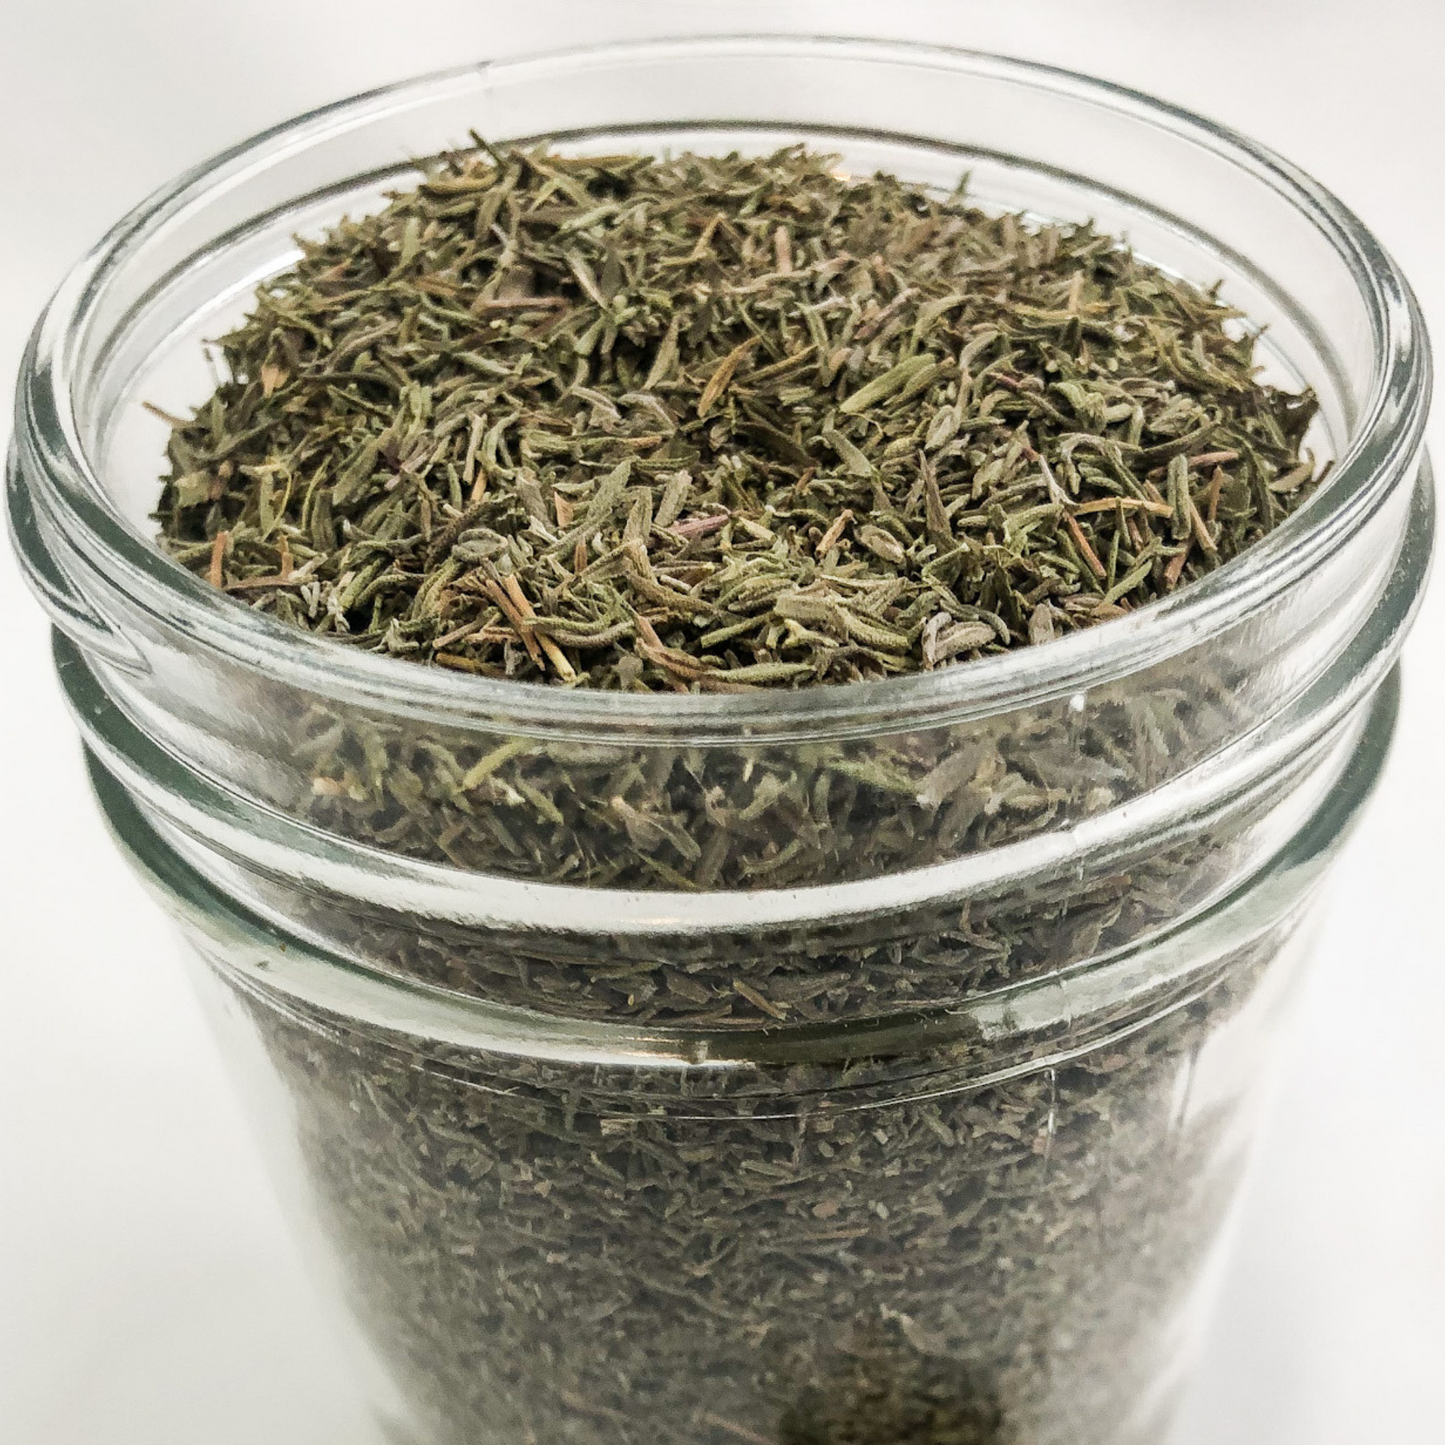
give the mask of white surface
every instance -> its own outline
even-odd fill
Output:
[[[0,1440],[10,1445],[372,1445],[161,922],[104,837],[83,783],[78,747],[51,680],[45,631],[6,553],[0,561],[0,741]],[[485,55],[628,34],[757,28],[889,33],[1026,54],[1150,89],[1262,138],[1305,166],[1361,213],[1410,273],[1445,351],[1445,7],[1436,0],[964,0],[948,4],[479,3],[472,0],[262,0],[223,6],[173,0],[0,0],[0,385],[7,396],[28,325],[64,268],[124,210],[181,168],[293,112],[383,81]],[[1180,1445],[1439,1445],[1441,1357],[1445,1357],[1445,997],[1440,918],[1445,807],[1445,590],[1436,587],[1408,649],[1404,721],[1389,776],[1332,883],[1331,914],[1289,1040],[1216,1327]]]

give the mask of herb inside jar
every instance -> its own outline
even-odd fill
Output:
[[[1303,446],[1316,403],[1261,383],[1239,314],[1088,226],[1036,225],[794,147],[763,157],[583,157],[483,146],[439,161],[379,213],[335,226],[259,292],[253,316],[221,343],[229,379],[170,435],[171,472],[157,513],[168,552],[240,602],[346,645],[487,677],[626,691],[728,692],[852,682],[944,668],[1123,617],[1227,563],[1306,500],[1321,474]],[[374,969],[538,1015],[747,1040],[884,1019],[919,1021],[915,1048],[744,1068],[722,1083],[702,1071],[563,1064],[437,1046],[247,991],[252,1019],[291,1092],[312,1187],[354,1275],[357,1308],[445,1444],[1128,1445],[1160,1439],[1173,1334],[1234,1178],[1233,1100],[1193,1102],[1194,1060],[1250,1003],[1290,924],[1155,996],[1034,1043],[933,1037],[964,1000],[1144,944],[1239,878],[1269,800],[1253,799],[1111,867],[872,919],[753,930],[746,916],[698,940],[475,929],[281,878],[247,880],[270,913]],[[1247,664],[1222,648],[1183,690],[1174,675],[1015,716],[792,746],[585,741],[404,726],[276,689],[254,711],[289,736],[303,794],[271,800],[331,833],[459,871],[607,888],[782,889],[882,875],[1032,838],[1145,793],[1237,731]]]
[[[1301,449],[1316,403],[1256,380],[1253,339],[1219,297],[1165,274],[1091,226],[1034,226],[886,176],[848,177],[831,158],[795,146],[766,157],[569,157],[541,150],[487,148],[442,160],[383,210],[301,243],[303,259],[260,289],[251,319],[221,342],[229,378],[170,438],[171,473],[157,513],[169,553],[243,603],[352,645],[482,675],[621,689],[735,690],[848,681],[932,669],[1119,618],[1235,557],[1311,493],[1318,470]]]

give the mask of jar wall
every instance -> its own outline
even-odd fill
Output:
[[[1097,1015],[1052,1038],[1045,1063],[1019,1064],[1016,1039],[981,1040],[879,1057],[741,1069],[732,1073],[536,1061],[419,1039],[267,991],[255,957],[191,927],[191,956],[287,1193],[320,1226],[343,1298],[384,1371],[378,1398],[399,1398],[426,1445],[510,1445],[527,1440],[724,1442],[742,1437],[790,1445],[894,1438],[1064,1445],[1144,1445],[1163,1440],[1208,1294],[1209,1268],[1246,1156],[1259,1069],[1305,940],[1305,898],[1291,887],[1244,943],[1211,960],[1205,937],[1184,944],[1195,968],[1163,1004],[1116,1005],[1103,1038]],[[996,1062],[1003,1077],[973,1085]]]
[[[181,923],[196,976],[289,1199],[318,1226],[332,1278],[381,1368],[377,1407],[427,1445],[510,1445],[527,1440],[724,1442],[741,1438],[796,1445],[896,1438],[1052,1445],[1149,1445],[1163,1441],[1207,1297],[1212,1263],[1245,1160],[1262,1068],[1307,940],[1316,890],[1375,778],[1391,731],[1391,686],[1331,794],[1267,865],[1228,898],[1112,960],[975,999],[969,1007],[895,1019],[893,1029],[782,1027],[723,1055],[675,1034],[549,1029],[539,1015],[458,998],[346,964],[244,911],[167,846],[112,778],[94,773],[108,818],[146,880]]]
[[[428,1434],[446,1445],[510,1445],[527,1440],[720,1444],[730,1436],[794,1442],[901,1438],[1029,1441],[1041,1445],[1153,1445],[1162,1435],[1195,1331],[1196,1293],[1240,1174],[1256,1035],[1271,1004],[1257,959],[1243,959],[1219,990],[1114,1046],[1003,1084],[848,1112],[829,1110],[826,1094],[777,1118],[649,1118],[643,1086],[630,1113],[588,1096],[587,1084],[522,1092],[469,1069],[443,1070],[371,1034],[244,997],[250,1024],[294,1104],[295,1136],[314,1210],[345,1267],[348,1303]],[[1270,968],[1287,970],[1284,932],[1268,944]],[[1239,1061],[1221,1077],[1212,1061],[1233,1054]],[[1192,1070],[1212,1075],[1193,1095]]]

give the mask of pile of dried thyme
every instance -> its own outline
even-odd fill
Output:
[[[312,240],[221,346],[227,377],[190,420],[175,419],[159,520],[168,553],[240,602],[339,643],[486,677],[626,691],[744,691],[860,681],[950,666],[1124,616],[1228,562],[1310,497],[1320,473],[1303,446],[1316,404],[1256,379],[1253,338],[1219,297],[1167,276],[1091,226],[1030,225],[883,175],[851,178],[803,147],[764,156],[588,157],[482,146],[429,164],[419,187]],[[895,1020],[890,1048],[735,1071],[560,1064],[438,1046],[244,990],[251,1019],[291,1092],[311,1187],[353,1276],[355,1306],[417,1405],[426,1445],[1155,1445],[1164,1432],[1178,1321],[1234,1178],[1237,1087],[1192,1094],[1200,1051],[1250,1008],[1289,926],[1148,996],[1084,1005],[1057,1036],[935,1041],[962,1001],[1135,947],[1206,906],[1257,864],[1272,804],[1319,760],[1306,749],[1274,787],[1110,858],[884,917],[651,938],[468,926],[260,871],[230,875],[256,910],[376,971],[553,1018],[754,1038]],[[786,889],[893,873],[1021,842],[1145,795],[1248,730],[1257,660],[1222,646],[1029,711],[803,740],[528,735],[499,714],[416,720],[245,676],[227,740],[265,803],[337,836],[454,870],[597,888]]]
[[[517,149],[450,156],[381,211],[302,243],[303,259],[259,290],[254,315],[221,343],[229,379],[170,437],[171,472],[158,512],[169,553],[247,605],[358,646],[480,674],[607,688],[709,690],[846,681],[938,667],[1119,617],[1220,565],[1263,535],[1311,491],[1316,469],[1300,448],[1316,404],[1255,380],[1252,339],[1218,298],[1165,275],[1090,226],[1028,226],[893,178],[841,176],[833,159],[795,147],[764,157],[574,157]]]

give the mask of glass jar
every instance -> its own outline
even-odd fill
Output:
[[[177,918],[293,1198],[378,1362],[377,1403],[403,1437],[437,1445],[578,1441],[1142,1445],[1165,1432],[1247,1142],[1249,1105],[1318,880],[1380,768],[1395,712],[1397,653],[1422,589],[1434,523],[1422,434],[1431,378],[1420,316],[1403,278],[1356,219],[1279,158],[1206,122],[1096,81],[992,57],[858,41],[758,38],[642,44],[481,65],[357,98],[282,127],[184,177],[124,221],[68,279],[41,321],[23,371],[7,497],[20,558],[56,623],[56,657],[115,834]],[[1165,601],[1061,640],[930,674],[780,694],[658,696],[569,691],[422,668],[344,649],[237,606],[164,558],[147,539],[167,428],[142,402],[178,412],[211,391],[202,342],[241,315],[256,284],[298,255],[292,237],[372,206],[471,131],[581,151],[765,149],[803,140],[845,164],[950,188],[966,170],[977,203],[1122,233],[1146,259],[1221,293],[1251,319],[1267,372],[1320,398],[1315,450],[1334,459],[1327,484],[1253,550]]]

